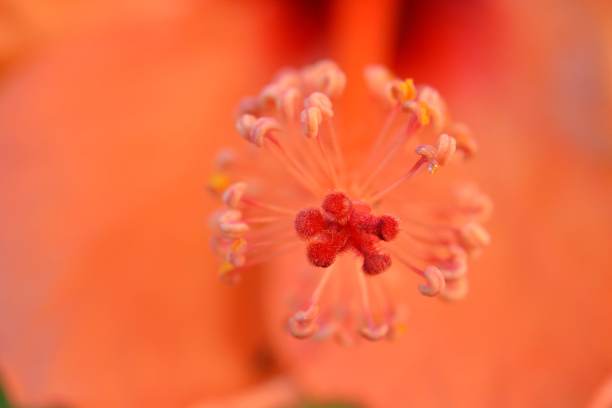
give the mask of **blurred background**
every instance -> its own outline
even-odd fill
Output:
[[[612,407],[612,74],[612,3],[608,0],[386,0],[282,1],[250,0],[2,0],[0,4],[0,376],[5,396],[0,407],[263,407]],[[494,242],[471,271],[472,291],[466,300],[453,306],[418,302],[404,337],[395,342],[345,349],[329,343],[305,348],[282,330],[277,307],[278,288],[264,273],[250,275],[235,289],[218,283],[215,262],[209,251],[206,218],[215,204],[204,192],[216,148],[240,143],[233,130],[234,107],[241,96],[255,92],[282,66],[310,63],[325,56],[336,59],[351,81],[359,81],[364,64],[380,61],[402,75],[435,85],[447,99],[454,116],[470,124],[482,149],[469,171],[496,203],[494,216],[488,226]]]

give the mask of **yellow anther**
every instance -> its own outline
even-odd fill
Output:
[[[439,165],[437,162],[431,162],[428,167],[428,169],[429,173],[433,175],[434,174],[437,172],[440,166]]]
[[[401,93],[402,102],[414,99],[416,96],[416,90],[413,79],[409,78],[406,78],[399,86]]]
[[[400,336],[407,332],[407,325],[404,323],[396,323],[394,327],[394,331],[397,336]]]
[[[431,119],[428,105],[425,102],[421,101],[419,103],[419,122],[420,122],[422,126],[426,126],[430,123]]]
[[[208,189],[213,192],[221,194],[230,184],[230,178],[224,173],[220,172],[216,172],[211,175],[208,181]]]
[[[230,263],[231,262],[225,261],[219,266],[218,273],[220,277],[223,277],[224,276],[235,269],[235,266]]]
[[[242,238],[241,238],[234,240],[231,245],[231,251],[234,252],[238,252],[242,250],[246,247],[247,241],[246,243],[246,239]]]

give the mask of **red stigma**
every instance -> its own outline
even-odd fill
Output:
[[[331,193],[326,196],[321,206],[324,211],[332,221],[334,221],[340,224],[346,224],[351,213],[352,209],[352,204],[350,200],[347,196],[342,193],[337,192],[335,193]]]
[[[361,202],[352,202],[344,193],[335,192],[327,195],[323,201],[321,209],[315,208],[304,209],[298,213],[295,219],[295,229],[299,236],[308,241],[307,255],[311,263],[318,267],[328,267],[332,265],[337,255],[350,249],[364,258],[362,269],[366,274],[378,274],[389,268],[391,264],[391,258],[386,254],[380,252],[377,245],[380,240],[389,241],[395,238],[399,230],[399,224],[396,218],[388,215],[376,216],[372,214],[369,206]]]
[[[324,218],[320,210],[315,208],[311,208],[300,211],[297,215],[294,222],[295,229],[299,236],[304,239],[309,239],[323,230],[326,226]]]
[[[386,215],[384,215],[378,218],[377,229],[376,233],[378,237],[382,240],[386,241],[390,241],[394,239],[399,231],[399,224],[396,218]]]

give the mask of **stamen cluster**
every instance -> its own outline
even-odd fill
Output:
[[[478,148],[466,125],[451,120],[444,99],[434,88],[394,76],[387,68],[378,65],[365,68],[365,82],[378,101],[367,113],[372,116],[382,114],[380,130],[372,129],[372,145],[356,157],[345,157],[339,130],[367,130],[363,118],[349,118],[340,124],[335,113],[346,84],[346,76],[333,61],[324,60],[300,69],[284,69],[255,96],[245,98],[239,106],[235,129],[247,143],[243,155],[225,151],[219,156],[208,189],[221,198],[222,206],[212,219],[212,248],[222,259],[219,272],[224,281],[236,282],[242,272],[281,255],[289,257],[290,270],[282,270],[283,274],[306,273],[313,282],[309,293],[302,293],[305,287],[301,284],[294,294],[297,309],[288,320],[288,331],[296,337],[332,337],[343,343],[350,342],[354,332],[369,340],[391,338],[399,333],[401,325],[401,308],[392,300],[399,274],[414,273],[421,281],[418,290],[422,295],[450,300],[462,299],[466,294],[468,265],[489,244],[490,238],[482,224],[491,212],[491,201],[472,184],[458,183],[449,191],[431,188],[441,169],[450,167],[474,156]]]

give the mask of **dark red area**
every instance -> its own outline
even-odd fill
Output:
[[[352,250],[364,259],[362,268],[365,273],[372,274],[378,274],[389,268],[391,264],[391,258],[386,254],[380,252],[377,245],[380,240],[389,241],[395,238],[399,230],[399,224],[396,218],[388,215],[376,216],[371,213],[371,208],[365,203],[351,201],[345,194],[338,192],[327,194],[320,208],[310,208],[300,211],[295,218],[295,229],[299,236],[308,241],[307,256],[312,264],[319,267],[328,267],[333,264],[338,254],[348,250]]]

